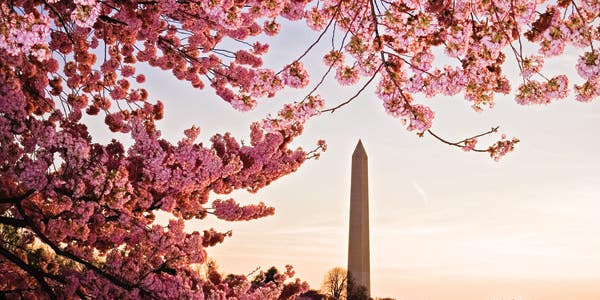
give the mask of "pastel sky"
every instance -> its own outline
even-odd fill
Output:
[[[432,106],[437,112],[433,130],[449,139],[460,139],[500,125],[500,131],[521,139],[517,150],[496,163],[485,154],[466,153],[438,142],[430,136],[420,138],[404,129],[399,121],[388,116],[370,88],[359,97],[336,113],[321,115],[306,126],[304,135],[293,143],[311,150],[319,138],[327,139],[329,150],[317,161],[309,161],[297,172],[281,179],[256,194],[237,192],[222,197],[233,197],[243,203],[263,201],[276,208],[276,216],[259,220],[232,224],[211,219],[187,224],[190,230],[212,226],[222,231],[233,229],[233,236],[208,252],[223,272],[247,274],[258,267],[293,265],[299,276],[318,289],[327,270],[337,266],[345,267],[347,256],[351,153],[360,137],[370,158],[371,286],[373,296],[401,299],[513,299],[517,300],[600,299],[600,141],[597,130],[600,120],[600,102],[578,103],[573,97],[542,107],[526,107],[516,104],[511,96],[496,98],[496,108],[475,113],[461,96],[416,100]],[[236,112],[209,90],[199,92],[159,71],[153,70],[147,76],[152,96],[164,101],[166,118],[160,124],[164,136],[173,142],[182,137],[182,131],[195,123],[202,128],[201,140],[206,141],[214,134],[229,131],[239,138],[248,140],[250,123],[278,110],[285,102],[301,99],[307,91],[287,90],[275,98],[261,101],[257,110],[250,113]],[[316,35],[299,27],[284,26],[280,37],[272,41],[265,65],[280,67],[300,55]],[[546,64],[545,73],[566,72],[573,83],[582,81],[573,70],[577,54],[571,52]],[[341,87],[330,80],[320,91],[331,107],[353,95],[359,87]],[[322,47],[304,59],[316,80],[323,70],[320,61]],[[508,70],[515,79],[516,70]]]

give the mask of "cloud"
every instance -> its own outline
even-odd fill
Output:
[[[427,195],[425,191],[417,182],[413,181],[411,181],[411,183],[416,191],[419,195],[423,201],[424,203],[429,204],[428,196]]]

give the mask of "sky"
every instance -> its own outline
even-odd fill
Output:
[[[280,179],[255,194],[242,191],[213,198],[234,198],[242,203],[264,202],[276,208],[275,216],[248,222],[221,222],[212,218],[187,223],[188,230],[202,230],[211,227],[221,231],[233,230],[233,236],[207,252],[225,273],[247,274],[259,267],[266,271],[271,265],[282,269],[287,264],[293,265],[299,277],[318,289],[328,269],[347,264],[351,156],[358,139],[362,139],[369,158],[371,296],[401,299],[512,299],[517,300],[600,299],[600,141],[597,130],[600,119],[600,102],[578,103],[573,97],[545,106],[520,106],[510,96],[496,96],[496,108],[475,113],[461,95],[428,99],[417,97],[417,101],[431,106],[437,112],[432,130],[451,140],[458,140],[500,126],[500,132],[521,139],[515,151],[496,163],[486,154],[468,153],[441,143],[430,136],[420,138],[404,129],[401,123],[386,114],[380,101],[370,87],[351,103],[332,114],[321,115],[308,123],[301,138],[292,144],[312,150],[318,139],[325,139],[330,147],[318,160],[308,161],[296,172]],[[158,124],[165,138],[175,142],[182,137],[183,130],[195,124],[203,129],[199,140],[207,142],[213,134],[228,131],[240,139],[249,140],[249,123],[276,111],[285,103],[301,99],[307,91],[286,90],[273,99],[260,100],[257,110],[247,113],[238,112],[214,95],[213,90],[198,91],[160,71],[150,70],[145,74],[152,97],[165,102],[165,119]],[[280,36],[272,40],[271,49],[265,60],[267,66],[281,67],[301,54],[317,35],[298,26],[283,26]],[[565,71],[572,82],[582,82],[573,69],[577,54],[572,51],[545,64],[546,75]],[[319,91],[331,108],[355,93],[359,86],[342,88],[330,79]],[[323,71],[320,61],[326,48],[318,47],[303,60],[315,79]],[[516,70],[507,70],[515,78]]]

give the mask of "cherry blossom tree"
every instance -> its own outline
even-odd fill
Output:
[[[600,95],[600,53],[598,49],[600,0],[520,1],[318,0],[16,0],[0,2],[0,222],[3,227],[0,244],[0,293],[11,298],[107,298],[288,299],[308,289],[307,285],[294,277],[291,267],[264,285],[253,284],[243,275],[224,278],[216,272],[202,275],[192,266],[206,262],[206,249],[222,242],[230,234],[210,230],[187,232],[183,221],[211,216],[229,221],[250,220],[274,214],[274,209],[262,203],[242,207],[233,199],[208,200],[210,195],[225,195],[240,189],[254,192],[299,168],[308,158],[317,158],[327,145],[320,140],[312,152],[290,146],[308,120],[326,112],[334,112],[353,101],[372,84],[387,113],[421,136],[428,134],[446,144],[470,151],[487,153],[496,160],[512,150],[519,139],[504,136],[487,147],[477,148],[479,137],[498,133],[497,128],[453,142],[432,131],[435,114],[422,100],[423,96],[462,95],[476,111],[494,107],[494,95],[511,93],[511,84],[503,69],[508,61],[521,71],[514,98],[521,105],[536,105],[566,98],[569,93],[568,78],[563,74],[546,75],[542,67],[546,58],[562,54],[566,46],[581,50],[574,66],[583,80],[573,86],[576,101],[591,101]],[[207,144],[196,141],[201,131],[197,126],[187,129],[182,140],[174,144],[162,138],[157,126],[163,115],[163,102],[152,98],[144,83],[147,75],[137,71],[142,64],[169,72],[197,89],[212,88],[216,96],[241,112],[253,109],[261,98],[273,97],[284,88],[309,88],[311,76],[304,66],[303,57],[329,35],[332,48],[322,57],[327,70],[300,98],[283,104],[279,113],[251,124],[249,144],[240,143],[228,133],[214,135]],[[282,25],[290,21],[301,22],[320,36],[304,53],[280,69],[263,66],[262,56],[269,51],[269,36],[278,34]],[[117,139],[105,144],[94,142],[85,120],[101,117],[112,132],[129,135],[133,144],[127,148]],[[357,85],[356,94],[349,99],[324,99],[316,92],[330,73],[341,85]],[[166,227],[154,221],[157,210],[169,213],[173,217]]]

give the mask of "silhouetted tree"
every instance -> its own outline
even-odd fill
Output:
[[[331,299],[337,300],[346,299],[347,279],[347,272],[344,268],[336,267],[328,271],[324,278],[322,286],[322,292],[326,295]]]
[[[274,277],[278,272],[277,268],[273,266],[270,268],[269,268],[265,274],[264,284],[265,283],[273,282],[275,281],[275,277]]]
[[[346,300],[369,300],[370,298],[367,291],[366,287],[358,284],[351,274],[348,274],[347,279],[347,295]]]

